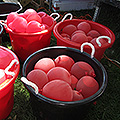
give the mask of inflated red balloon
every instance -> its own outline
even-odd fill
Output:
[[[85,22],[81,22],[77,25],[77,29],[84,31],[86,34],[91,30],[91,27],[89,23],[84,21]]]
[[[73,90],[73,97],[72,101],[78,101],[84,99],[82,94],[79,92],[75,90]]]
[[[66,55],[60,55],[53,61],[55,62],[55,66],[58,67],[62,67],[66,69],[70,72],[72,65],[75,63],[73,59],[70,57]]]
[[[27,9],[23,14],[23,15],[26,19],[30,14],[37,14],[37,12],[35,10],[30,8],[31,9]]]
[[[54,61],[50,58],[43,58],[41,59],[35,64],[34,69],[38,69],[42,70],[46,73],[51,69],[55,67],[55,65]]]
[[[10,55],[9,52],[6,51],[2,49],[0,49],[0,69],[4,69],[5,71],[5,69],[10,63],[14,58],[11,53]]]
[[[37,13],[35,14],[36,13],[28,15],[26,19],[28,23],[31,21],[36,21],[40,23],[42,23],[42,19]]]
[[[74,32],[73,33],[71,36],[72,36],[77,33],[81,33],[85,34],[85,32],[81,30],[77,30]]]
[[[42,12],[38,12],[38,14],[40,17],[44,17],[48,15],[46,13],[41,11]]]
[[[76,88],[76,83],[77,85],[78,79],[73,75],[71,75],[71,86],[73,90]]]
[[[71,34],[77,30],[77,29],[75,25],[71,24],[70,24],[66,26],[65,26],[62,31],[62,33],[65,33],[69,35],[69,36],[73,35]]]
[[[60,101],[72,101],[73,96],[73,92],[71,87],[68,83],[61,80],[54,80],[49,82],[43,87],[42,91],[42,95],[43,95],[49,98]]]
[[[6,80],[6,76],[4,70],[2,69],[0,69],[0,84],[4,82]]]
[[[7,25],[11,22],[17,17],[19,16],[17,12],[11,12],[7,17]]]
[[[69,35],[65,33],[61,33],[62,38],[63,37],[67,37],[70,38],[70,35]]]
[[[47,16],[42,17],[42,23],[48,25],[49,27],[53,25],[53,18],[51,16],[47,15]]]
[[[36,84],[37,85],[39,89],[43,89],[41,88],[48,82],[48,78],[45,72],[41,70],[37,69],[30,71],[27,76],[27,79],[32,82]]]
[[[79,61],[80,62],[76,62],[71,68],[71,72],[70,73],[76,77],[78,78],[76,79],[79,79],[84,76],[87,75],[94,77],[95,77],[95,71],[94,70],[87,62]]]
[[[68,37],[62,37],[65,39],[70,41],[71,39]]]
[[[27,24],[26,33],[33,33],[40,32],[44,30],[45,30],[45,26],[36,21],[31,21]]]
[[[12,21],[14,22],[9,23],[8,26],[10,28],[15,32],[20,33],[25,33],[26,31],[27,26],[27,22],[26,19],[25,19],[22,17],[17,17]]]
[[[91,36],[92,38],[96,38],[100,36],[100,33],[98,31],[94,30],[90,30],[87,34],[87,36]]]
[[[87,36],[88,42],[90,42],[93,38],[91,36]]]
[[[96,48],[100,48],[99,47],[96,41],[97,38],[95,38],[91,40],[90,43],[92,43]],[[99,40],[101,44],[101,46],[110,44],[104,39],[102,38],[100,39]]]
[[[76,86],[76,90],[78,91],[82,91],[81,92],[84,97],[85,98],[89,97],[94,94],[99,90],[99,84],[98,83],[93,77],[89,76],[85,76],[81,78],[78,82]]]
[[[70,84],[71,84],[71,75],[70,74],[65,68],[61,67],[55,67],[51,69],[50,69],[47,74],[49,81],[56,80],[57,79],[62,80]]]
[[[78,33],[74,34],[71,38],[71,41],[82,44],[82,43],[87,42],[88,42],[87,36],[83,33]]]

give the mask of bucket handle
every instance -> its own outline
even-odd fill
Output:
[[[20,62],[16,59],[13,60],[12,60],[10,64],[8,64],[10,65],[5,68],[5,73],[8,75],[10,75],[14,77],[15,75],[15,73],[8,70],[14,65],[15,62],[17,66],[19,63]]]
[[[55,22],[60,16],[58,13],[53,13],[49,16],[53,17],[51,16],[56,16],[54,19]]]
[[[63,18],[61,21],[62,22],[69,16],[70,16],[70,20],[72,20],[73,16],[71,13],[67,13]]]
[[[101,46],[101,44],[99,40],[102,38],[104,38],[108,39],[108,43],[110,44],[111,42],[111,38],[107,36],[100,36],[96,39],[96,42],[100,48]]]
[[[93,45],[90,43],[86,42],[82,44],[81,47],[81,52],[83,52],[83,47],[86,45],[90,46],[92,48],[91,57],[92,58],[93,58],[95,53],[95,49]]]
[[[21,77],[21,81],[26,84],[29,85],[34,88],[36,94],[38,94],[38,88],[36,84],[32,82],[27,80],[27,78],[23,77]]]

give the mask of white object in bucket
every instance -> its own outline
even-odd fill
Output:
[[[81,47],[81,52],[83,52],[83,47],[86,45],[90,46],[92,48],[91,57],[92,58],[93,58],[95,53],[95,49],[93,45],[90,43],[86,42],[82,44]]]
[[[111,41],[110,37],[106,36],[99,36],[96,40],[97,43],[100,48],[101,46],[101,44],[99,40],[103,38],[109,39],[108,40],[109,45],[111,42]]]

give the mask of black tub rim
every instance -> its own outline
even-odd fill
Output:
[[[28,57],[23,64],[22,72],[22,76],[25,77],[26,77],[25,73],[26,75],[25,71],[27,64],[30,60],[30,58],[34,57],[34,56],[40,52],[51,49],[58,49],[56,48],[63,49],[67,49],[78,52],[79,53],[83,54],[89,57],[101,68],[103,75],[103,82],[101,86],[97,92],[93,95],[85,99],[79,101],[75,101],[67,102],[54,100],[46,97],[41,94],[40,93],[36,94],[34,89],[30,86],[24,83],[25,87],[27,88],[30,93],[31,93],[41,101],[44,102],[54,105],[66,107],[69,106],[67,107],[74,106],[88,104],[95,101],[98,98],[103,94],[107,86],[108,80],[107,72],[106,71],[103,65],[95,58],[91,58],[91,57],[88,53],[84,52],[82,52],[79,50],[74,48],[62,46],[55,46],[51,47],[47,47],[39,50],[35,52]]]
[[[3,27],[1,23],[0,25],[0,36],[1,36],[3,32]]]

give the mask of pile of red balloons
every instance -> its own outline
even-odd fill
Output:
[[[89,23],[85,21],[84,21],[82,22],[81,22],[76,26],[72,24],[69,24],[64,27],[60,33],[63,38],[67,40],[73,41],[73,42],[81,44],[85,42],[89,42],[93,44],[94,46],[98,47],[98,44],[96,43],[96,39],[100,36],[102,35],[96,30],[91,27],[90,23]],[[103,44],[108,44],[107,40],[105,39],[100,39],[100,43]]]
[[[66,55],[59,55],[59,56],[54,59],[54,60],[50,58],[43,58],[37,61],[34,67],[34,69],[27,74],[27,79],[37,85],[39,89],[39,93],[49,98],[60,101],[75,101],[84,99],[88,97],[89,97],[97,92],[99,88],[99,84],[98,83],[95,79],[95,72],[93,68],[86,62],[82,61],[75,62],[72,58]]]
[[[7,24],[8,28],[10,28],[13,32],[18,33],[33,33],[40,32],[44,30],[50,28],[53,23],[53,18],[44,12],[38,12],[38,13],[33,9],[28,9],[23,13],[18,14],[17,12],[11,12],[7,17]]]

